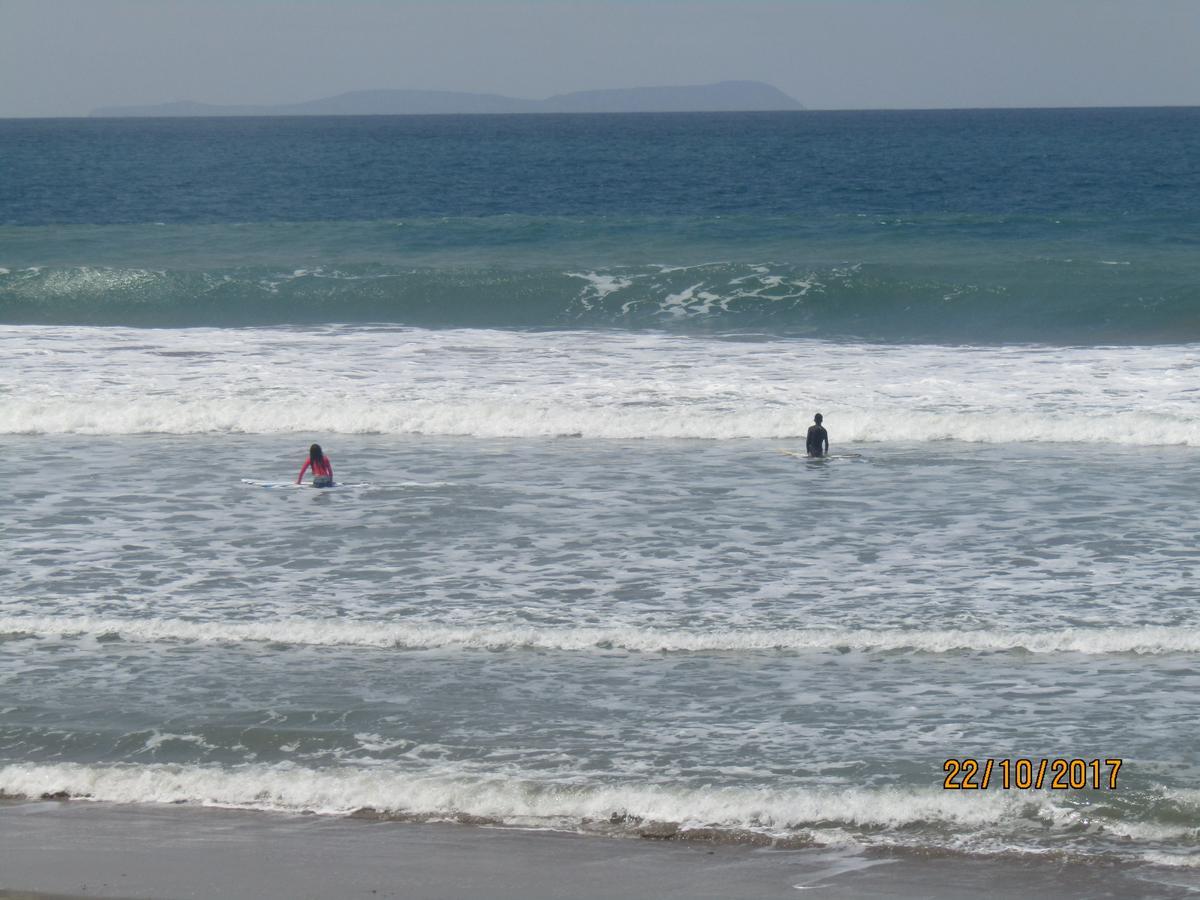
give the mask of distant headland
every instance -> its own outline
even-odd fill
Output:
[[[705,85],[650,87],[585,91],[556,95],[543,100],[518,99],[495,94],[415,90],[377,90],[355,91],[315,100],[291,104],[249,105],[216,105],[188,101],[142,106],[121,106],[98,108],[89,114],[94,117],[152,117],[467,114],[681,112],[778,111],[805,109],[799,102],[771,85],[753,81],[728,81]]]

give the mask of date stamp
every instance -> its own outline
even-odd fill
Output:
[[[949,790],[986,790],[990,787],[998,787],[1005,790],[1020,789],[1080,790],[1085,788],[1116,790],[1117,776],[1123,762],[1121,758],[1094,759],[1072,758],[1032,758],[1000,759],[953,758],[945,760],[942,767],[946,774],[942,788]]]

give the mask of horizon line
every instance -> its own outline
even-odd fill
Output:
[[[194,115],[112,115],[98,116],[88,113],[65,115],[0,115],[0,121],[34,120],[43,121],[78,119],[94,120],[199,119],[254,119],[387,118],[477,116],[490,117],[607,116],[684,115],[760,115],[856,112],[933,112],[1114,110],[1155,109],[1198,109],[1199,101],[1194,103],[1046,105],[1022,106],[1011,105],[973,106],[806,107],[802,109],[756,110],[685,110],[578,112],[555,111],[489,112],[354,113],[234,114]]]

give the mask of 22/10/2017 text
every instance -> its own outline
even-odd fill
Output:
[[[1053,790],[1116,788],[1117,775],[1123,761],[1119,758],[1085,760],[1081,758],[1060,758],[1035,760],[1030,758],[1000,759],[950,758],[941,766],[946,774],[943,784],[944,789],[965,790],[985,790],[994,785],[1004,789],[1041,789],[1046,786]]]

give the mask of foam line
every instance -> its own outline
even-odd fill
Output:
[[[566,405],[543,407],[504,402],[384,403],[340,399],[327,407],[313,409],[289,399],[276,403],[253,400],[194,401],[172,397],[129,401],[52,399],[37,402],[14,399],[0,409],[0,434],[82,434],[86,435],[187,434],[369,434],[536,438],[568,435],[596,439],[802,440],[806,423],[795,411],[770,408],[721,411],[688,408],[636,409]],[[1035,422],[1014,413],[919,413],[870,409],[839,413],[836,436],[841,445],[868,443],[924,443],[950,441],[990,444],[1010,443],[1018,433],[1023,443],[1071,443],[1142,446],[1200,446],[1200,421],[1114,411],[1099,415],[1066,415]]]
[[[358,814],[412,820],[443,820],[595,832],[619,835],[687,838],[690,831],[706,840],[758,843],[760,837],[820,844],[903,846],[965,852],[1043,852],[1047,832],[1068,835],[1086,827],[1127,839],[1143,858],[1167,866],[1194,866],[1192,855],[1145,848],[1146,843],[1191,848],[1195,839],[1196,806],[1167,791],[1161,799],[1146,794],[1118,811],[1040,791],[947,792],[939,787],[818,787],[688,786],[627,781],[583,783],[454,771],[410,772],[378,767],[301,768],[292,764],[253,764],[227,768],[189,765],[90,765],[64,763],[0,765],[0,796],[34,798],[53,796],[123,804],[174,804],[329,815]],[[1161,821],[1160,805],[1188,813],[1189,821]]]
[[[95,766],[69,763],[0,766],[0,793],[34,798],[53,793],[114,803],[193,803],[198,805],[343,815],[366,807],[384,813],[449,817],[465,814],[508,822],[538,820],[574,826],[585,820],[632,819],[734,828],[787,831],[818,823],[896,829],[920,823],[944,823],[961,827],[982,826],[1015,814],[1024,801],[996,791],[967,798],[938,789],[776,789],[737,787],[680,787],[650,784],[574,784],[462,773],[413,774],[387,769],[332,768],[308,769],[288,764],[239,766],[234,768],[168,765]]]
[[[739,629],[696,631],[619,626],[600,628],[505,626],[458,627],[433,623],[295,619],[254,622],[199,622],[176,619],[128,619],[92,617],[0,616],[0,634],[40,637],[115,637],[134,642],[176,641],[227,644],[268,642],[287,645],[411,649],[557,650],[569,652],[614,649],[643,653],[785,652],[834,650],[916,652],[923,653],[980,652],[1077,653],[1093,655],[1126,653],[1148,655],[1200,653],[1200,626],[1146,626],[1054,629],[1030,631],[811,628],[803,629]]]
[[[418,434],[491,438],[569,435],[605,439],[801,440],[814,410],[823,410],[836,448],[863,443],[1014,442],[1200,446],[1200,423],[1191,389],[1199,373],[1195,347],[958,347],[870,344],[793,339],[761,342],[649,333],[399,329],[381,326],[269,329],[140,329],[0,325],[0,434]],[[796,372],[823,371],[821,379],[796,378]]]

